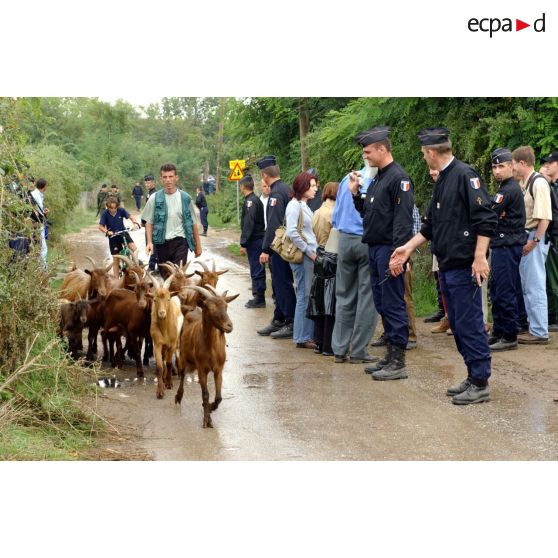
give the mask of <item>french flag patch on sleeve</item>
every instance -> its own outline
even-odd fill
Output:
[[[494,202],[498,204],[502,203],[504,196],[501,194],[496,194],[495,199],[494,197]]]
[[[480,183],[480,179],[477,177],[473,178],[470,178],[470,184],[472,188],[476,190],[479,189],[480,189],[481,184]]]
[[[410,185],[410,181],[401,181],[400,187],[403,192],[405,192],[409,191],[411,187]]]

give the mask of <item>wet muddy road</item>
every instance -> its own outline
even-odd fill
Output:
[[[218,267],[231,270],[220,278],[219,289],[241,294],[229,307],[235,330],[229,335],[223,385],[223,403],[212,415],[214,429],[203,429],[200,386],[194,381],[186,383],[181,407],[174,404],[175,387],[161,400],[155,399],[154,359],[143,383],[135,381],[135,368],[129,361],[122,371],[104,370],[105,375],[115,374],[122,384],[118,389],[99,389],[98,412],[112,424],[116,435],[103,442],[103,458],[175,460],[557,460],[558,456],[558,371],[558,341],[555,336],[548,347],[522,347],[518,350],[493,356],[492,402],[462,407],[452,405],[444,390],[465,377],[465,368],[451,337],[430,334],[428,325],[419,321],[419,347],[407,354],[409,380],[376,383],[363,372],[363,365],[333,364],[333,359],[295,348],[292,340],[275,340],[257,335],[254,331],[270,321],[272,302],[269,296],[267,309],[246,310],[243,304],[251,297],[248,268],[225,257],[227,244],[237,239],[235,233],[210,230],[208,238],[203,238],[205,260],[216,259]],[[101,258],[108,254],[105,238],[93,231],[67,237],[76,263],[81,266],[84,254]],[[142,246],[143,231],[132,234]],[[210,377],[210,395],[213,400],[213,381]]]

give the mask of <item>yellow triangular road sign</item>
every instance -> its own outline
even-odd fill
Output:
[[[229,181],[234,181],[242,179],[244,175],[239,164],[237,163],[229,176]]]

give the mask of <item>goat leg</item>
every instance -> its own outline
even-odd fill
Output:
[[[137,337],[132,333],[130,341],[132,347],[135,355],[136,366],[137,370],[137,377],[140,378],[144,377],[144,374],[142,366],[141,357],[141,352],[140,348],[141,348],[142,339]]]
[[[213,428],[212,422],[210,414],[209,394],[207,386],[207,382],[208,370],[198,370],[198,374],[200,385],[202,392],[202,404],[204,412],[203,424],[203,428],[210,427],[208,428]]]
[[[216,393],[215,400],[211,405],[210,412],[217,409],[222,400],[221,394],[222,380],[222,370],[215,370],[214,373],[215,389]]]
[[[109,353],[109,349],[107,341],[107,332],[103,329],[101,333],[102,340],[103,346],[103,360],[104,362],[108,361],[110,356]]]
[[[184,389],[185,369],[184,358],[182,355],[177,358],[177,365],[178,371],[180,375],[180,384],[176,394],[175,395],[175,404],[180,405],[183,397]]]
[[[156,395],[158,399],[162,399],[164,396],[163,371],[163,366],[164,366],[162,358],[162,347],[160,343],[154,343],[154,355],[156,360],[157,382]]]

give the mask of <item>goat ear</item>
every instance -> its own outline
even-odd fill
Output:
[[[228,304],[229,303],[234,300],[238,297],[240,293],[237,294],[226,297],[225,296],[225,300]]]
[[[217,272],[216,271],[217,275],[221,275],[229,271],[229,269],[227,269],[220,271]]]

